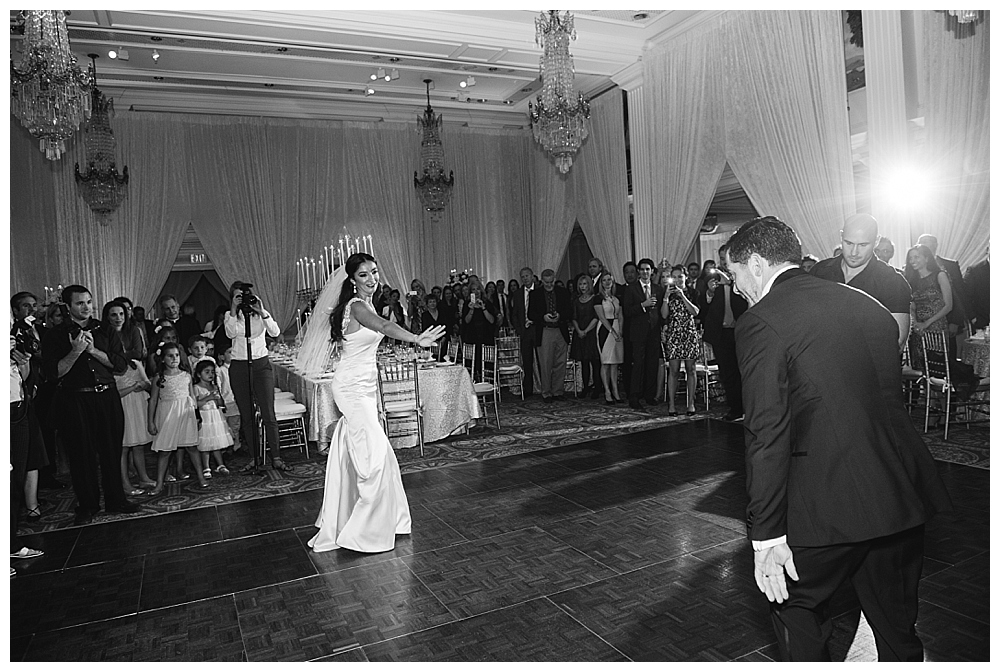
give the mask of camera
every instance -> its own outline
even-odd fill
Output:
[[[12,327],[11,334],[15,339],[15,349],[23,354],[30,356],[40,353],[40,342],[36,337],[32,328],[33,316],[26,318],[17,320]]]
[[[253,285],[249,283],[240,283],[236,289],[241,292],[239,308],[245,315],[249,315],[253,313],[253,308],[259,305],[259,298],[253,294],[252,289]]]

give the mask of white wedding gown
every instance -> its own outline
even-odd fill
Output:
[[[388,551],[394,547],[396,534],[410,534],[411,518],[397,460],[379,418],[378,403],[376,352],[383,335],[361,325],[354,333],[346,334],[353,302],[361,300],[355,298],[345,307],[344,330],[341,359],[332,380],[334,400],[341,415],[331,439],[328,457],[323,503],[316,524],[320,531],[307,543],[317,553],[342,547],[368,553]]]

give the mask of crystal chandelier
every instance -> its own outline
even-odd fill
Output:
[[[114,113],[113,101],[106,98],[94,83],[91,95],[92,116],[86,127],[84,141],[87,154],[87,169],[81,174],[79,162],[75,166],[75,178],[81,196],[94,212],[104,220],[119,206],[126,196],[129,178],[127,165],[118,175],[115,160],[116,143],[110,123]],[[96,65],[92,65],[91,69],[96,78]],[[97,54],[90,54],[91,60],[96,60]]]
[[[454,184],[454,173],[450,170],[448,177],[444,177],[444,151],[440,136],[443,116],[435,115],[430,102],[430,79],[424,79],[427,90],[427,107],[422,116],[418,118],[418,125],[422,133],[421,150],[422,178],[414,171],[414,185],[421,202],[426,210],[433,213],[440,213],[448,205]]]
[[[11,111],[40,143],[40,148],[49,160],[58,160],[66,149],[65,142],[90,115],[91,105],[90,91],[94,84],[93,73],[82,71],[70,50],[66,22],[66,12],[59,10],[25,10],[20,13],[24,23],[24,57],[17,67],[11,58]]]
[[[540,60],[542,90],[535,104],[529,103],[529,120],[535,139],[554,159],[561,173],[567,173],[570,169],[574,156],[588,135],[587,121],[590,115],[589,102],[580,94],[573,94],[574,66],[569,50],[569,42],[576,37],[572,15],[567,11],[562,18],[556,9],[536,17],[536,43],[542,46],[544,53]]]
[[[947,10],[949,14],[956,17],[958,23],[972,23],[978,18],[979,10]]]

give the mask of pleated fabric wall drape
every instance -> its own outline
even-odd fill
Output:
[[[97,305],[122,294],[130,297],[139,305],[151,305],[171,269],[190,217],[192,188],[185,176],[182,152],[170,150],[183,137],[176,126],[162,124],[151,116],[133,116],[128,123],[114,122],[119,155],[131,171],[128,197],[103,225],[78,194],[74,176],[74,163],[85,163],[85,151],[81,134],[68,143],[68,151],[58,162],[49,162],[37,148],[37,143],[11,121],[11,196],[12,288],[41,292],[43,285],[82,284],[91,290]]]
[[[822,255],[834,245],[845,216],[854,212],[854,191],[842,48],[841,20],[839,11],[754,11],[725,13],[713,23],[644,55],[644,88],[648,91],[644,119],[630,119],[631,124],[643,124],[649,142],[655,146],[646,164],[632,167],[653,174],[651,218],[636,222],[637,253],[676,261],[691,248],[727,160],[759,213],[776,215],[799,232],[804,251]]]
[[[956,18],[938,11],[927,11],[923,13],[923,63],[926,80],[925,107],[926,147],[921,163],[933,185],[927,197],[925,215],[913,222],[915,238],[922,233],[933,233],[939,238],[938,254],[958,261],[962,269],[985,258],[989,238],[990,196],[990,11],[982,11],[982,20],[969,24],[959,24]],[[901,251],[897,249],[897,259],[902,260]]]
[[[616,87],[591,101],[591,126],[588,139],[580,149],[571,170],[576,182],[577,219],[588,240],[592,251],[616,277],[621,283],[620,268],[631,257],[627,175],[624,128],[624,108],[621,88]]]

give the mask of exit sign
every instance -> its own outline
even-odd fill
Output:
[[[190,254],[189,256],[191,264],[202,264],[206,263],[207,259],[206,254]]]

